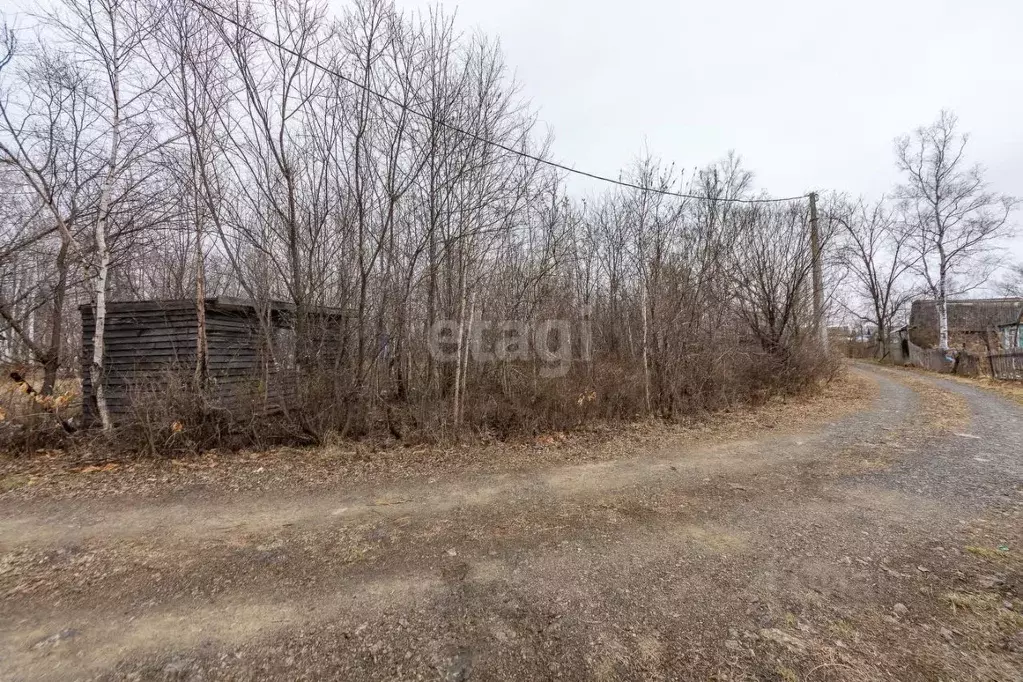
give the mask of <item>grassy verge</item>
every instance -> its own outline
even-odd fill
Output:
[[[877,383],[862,374],[846,372],[816,390],[794,397],[773,399],[760,406],[712,413],[681,423],[652,419],[621,425],[595,425],[573,432],[544,433],[525,441],[406,446],[394,441],[344,442],[313,448],[282,448],[242,452],[214,451],[178,459],[116,458],[105,452],[72,453],[50,450],[23,457],[0,457],[0,479],[11,483],[0,488],[0,496],[34,497],[40,495],[92,496],[118,494],[158,494],[194,485],[250,490],[387,482],[445,475],[461,477],[487,473],[519,472],[547,467],[627,458],[668,448],[686,449],[816,428],[870,406],[877,396]]]

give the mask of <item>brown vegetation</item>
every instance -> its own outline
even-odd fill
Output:
[[[494,43],[479,36],[463,40],[443,12],[405,16],[383,0],[357,0],[334,22],[313,2],[290,0],[238,5],[223,16],[192,3],[63,1],[45,26],[68,40],[59,49],[33,50],[8,31],[0,84],[4,94],[0,135],[3,182],[24,191],[6,196],[0,264],[15,285],[0,296],[10,335],[3,348],[10,360],[46,372],[39,393],[51,393],[53,369],[88,380],[90,404],[113,444],[152,453],[279,443],[314,443],[386,433],[407,443],[474,435],[501,438],[572,429],[591,420],[626,421],[649,415],[677,419],[800,391],[835,371],[814,343],[808,210],[801,202],[753,204],[752,177],[734,155],[687,178],[648,155],[621,175],[640,189],[618,188],[584,202],[568,198],[559,173],[534,159],[547,151]],[[196,302],[195,330],[181,336],[191,363],[141,378],[107,360],[107,301],[170,300]],[[253,403],[245,406],[218,403],[203,300],[218,296],[242,297],[263,312],[260,369],[247,378]],[[290,398],[269,411],[267,373],[286,383]],[[318,343],[316,309],[337,310],[327,346]],[[126,384],[137,396],[128,419],[109,407]],[[85,343],[80,343],[79,303],[89,304]],[[284,51],[258,39],[250,31],[280,37]],[[282,305],[290,311],[284,328],[269,316]],[[310,60],[348,75],[341,80]]]

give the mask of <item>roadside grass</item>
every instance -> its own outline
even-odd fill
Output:
[[[947,432],[965,427],[970,422],[970,412],[968,402],[965,397],[927,381],[924,376],[947,378],[954,378],[950,375],[940,374],[913,367],[901,367],[870,361],[857,361],[871,366],[885,372],[899,375],[901,381],[909,385],[920,398],[920,408],[916,420],[921,423],[926,423],[932,428]]]
[[[0,481],[13,476],[8,486],[0,486],[0,495],[36,497],[57,494],[94,497],[115,494],[148,495],[185,485],[225,485],[244,490],[299,488],[344,483],[348,485],[444,475],[529,471],[551,466],[628,459],[642,452],[720,444],[815,428],[869,407],[876,399],[878,387],[872,378],[856,372],[843,372],[837,378],[801,395],[769,400],[763,405],[711,413],[682,422],[649,419],[625,425],[595,424],[575,431],[543,434],[525,440],[410,446],[395,440],[342,441],[318,447],[281,447],[263,450],[211,451],[173,459],[126,457],[86,446],[73,451],[41,450],[26,456],[0,453]]]
[[[886,364],[871,360],[856,360],[857,363],[866,363],[884,369],[901,372],[941,378],[956,382],[965,385],[983,389],[997,394],[1004,398],[1023,406],[1023,381],[1002,380],[994,378],[988,375],[983,375],[976,377],[967,377],[943,373],[939,373],[913,366],[898,366]]]
[[[962,384],[981,388],[996,393],[1002,397],[1023,406],[1023,382],[997,379],[987,376],[973,378],[954,376],[948,377]]]
[[[18,474],[17,473],[0,476],[0,494],[26,486],[31,484],[32,476],[25,474]]]
[[[958,585],[942,593],[938,599],[950,618],[942,632],[950,646],[975,653],[979,659],[987,660],[1002,657],[1017,664],[1017,670],[1023,670],[1018,664],[1023,663],[1023,594],[1017,593],[1023,582],[1023,558],[1018,551],[1006,551],[968,544],[963,555],[966,562],[960,569],[974,576],[970,584]]]
[[[992,560],[1001,560],[1007,556],[1003,553],[1007,550],[993,550],[985,547],[971,546],[966,546],[965,550],[970,553],[980,557]]]

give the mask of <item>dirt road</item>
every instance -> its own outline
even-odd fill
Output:
[[[10,491],[0,496],[0,679],[440,679],[995,680],[1023,679],[1023,410],[1016,404],[963,383],[863,366],[852,370],[877,387],[864,409],[805,428],[758,429],[726,440],[653,443],[618,457],[473,472],[411,473],[399,479],[344,481],[304,490],[205,485],[161,495],[156,477],[145,492],[86,496]]]

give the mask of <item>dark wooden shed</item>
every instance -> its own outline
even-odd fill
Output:
[[[976,350],[990,350],[998,347],[997,329],[1003,325],[1019,322],[1023,316],[1023,298],[1012,298],[947,300],[950,345],[954,347],[966,344]],[[938,326],[936,305],[933,299],[921,299],[912,302],[907,336],[911,342],[922,348],[930,348],[938,346]]]
[[[205,300],[207,363],[207,391],[214,405],[228,409],[260,404],[260,409],[272,411],[292,394],[294,386],[288,368],[294,366],[294,340],[295,308],[284,301],[258,305],[243,299],[221,297]],[[132,413],[134,403],[157,391],[176,375],[183,380],[195,375],[199,326],[197,306],[193,299],[108,303],[104,335],[104,384],[107,403],[114,421]],[[336,359],[340,351],[344,316],[340,309],[318,308],[308,314],[309,325],[313,330],[319,359],[329,361]],[[92,342],[95,324],[94,306],[87,304],[80,307],[82,326],[83,422],[88,425],[97,419],[89,371],[93,352]]]

